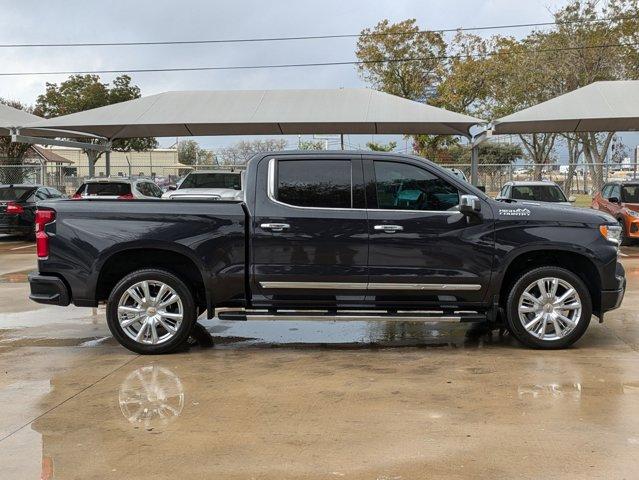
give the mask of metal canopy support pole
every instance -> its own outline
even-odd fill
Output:
[[[109,150],[108,149],[105,153],[105,173],[108,178],[110,175],[110,155],[111,151]]]
[[[483,143],[487,141],[492,135],[492,130],[487,129],[474,136],[469,136],[471,144],[471,181],[472,185],[477,186],[479,182],[478,175],[479,150],[479,146]]]
[[[478,145],[473,144],[471,151],[471,182],[473,186],[478,186]]]

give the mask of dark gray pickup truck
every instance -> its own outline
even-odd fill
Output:
[[[217,308],[226,307],[220,318],[243,320],[254,318],[369,318],[410,321],[487,321],[491,327],[505,326],[523,344],[539,348],[563,348],[581,338],[594,314],[603,320],[604,313],[621,305],[626,279],[618,260],[620,227],[612,217],[597,211],[516,201],[496,201],[449,172],[422,158],[366,152],[278,152],[258,155],[248,163],[243,201],[113,200],[68,200],[39,206],[36,228],[39,272],[30,275],[31,300],[60,305],[94,306],[106,301],[108,324],[115,338],[127,348],[140,353],[163,353],[176,349],[187,340],[198,317],[206,311],[211,318]]]

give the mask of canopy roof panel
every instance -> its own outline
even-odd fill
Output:
[[[10,136],[10,127],[22,127],[31,123],[43,120],[42,118],[28,113],[24,111],[2,104],[0,104],[0,136]]]
[[[370,89],[332,89],[324,90],[194,91],[168,92],[29,124],[32,127],[68,130],[103,136],[109,139],[154,136],[265,135],[290,134],[415,134],[420,133],[466,135],[471,126],[486,122],[476,118],[427,105]]]
[[[500,134],[575,132],[622,131],[639,130],[639,81],[603,81],[597,82],[497,120],[493,124],[493,133]]]

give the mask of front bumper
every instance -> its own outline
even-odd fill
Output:
[[[621,264],[617,262],[615,276],[617,288],[610,290],[603,290],[601,293],[600,306],[600,318],[606,312],[618,308],[621,304],[624,297],[626,286],[625,270]]]
[[[66,306],[70,304],[70,297],[68,288],[61,278],[50,275],[41,275],[37,272],[33,272],[28,276],[31,292],[29,298],[38,303],[48,304],[62,306]]]

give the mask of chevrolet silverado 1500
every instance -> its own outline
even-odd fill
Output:
[[[603,320],[604,313],[621,305],[626,281],[618,256],[620,229],[615,219],[602,212],[521,201],[497,201],[441,167],[417,157],[375,152],[286,152],[259,154],[249,161],[245,177],[244,198],[233,201],[90,200],[62,201],[38,205],[36,224],[38,271],[30,275],[31,297],[36,302],[61,305],[94,306],[105,301],[108,326],[121,345],[140,353],[165,353],[183,345],[200,315],[225,307],[219,318],[242,320],[257,318],[375,318],[383,320],[488,322],[491,327],[505,326],[524,345],[540,348],[563,348],[581,338],[594,314]]]

